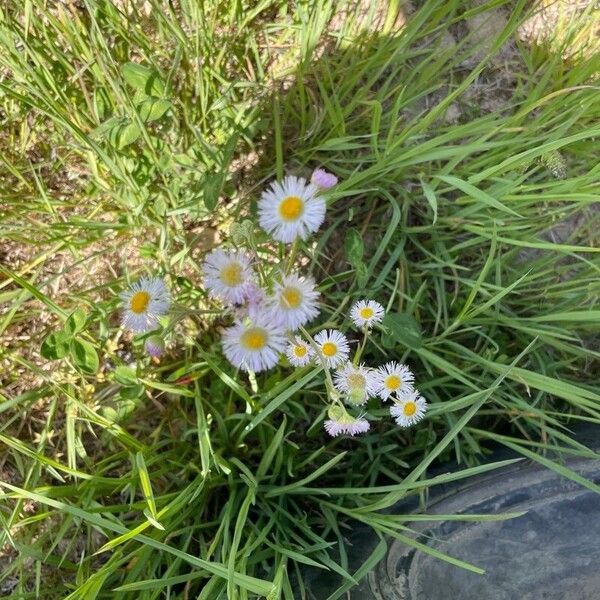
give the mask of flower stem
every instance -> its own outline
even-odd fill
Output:
[[[286,276],[287,275],[289,274],[293,266],[296,256],[298,249],[298,238],[295,238],[292,245],[289,256],[288,261],[285,272]]]

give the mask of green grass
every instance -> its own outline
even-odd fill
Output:
[[[494,441],[597,491],[597,487],[567,469],[563,457],[595,455],[572,440],[571,428],[581,421],[600,422],[600,395],[597,389],[600,273],[598,157],[600,55],[581,32],[599,19],[590,9],[576,21],[564,23],[548,47],[513,42],[525,14],[522,3],[493,2],[466,11],[464,2],[422,1],[399,33],[394,26],[399,3],[389,2],[375,36],[376,7],[362,17],[354,9],[333,29],[327,24],[348,2],[179,2],[178,7],[152,0],[149,15],[129,2],[49,3],[29,0],[0,9],[1,178],[0,361],[1,566],[6,598],[108,599],[302,597],[305,564],[342,574],[339,598],[383,555],[384,541],[358,573],[348,573],[346,526],[356,520],[412,544],[410,520],[380,512],[407,495],[496,466],[479,464]],[[364,438],[330,440],[322,429],[324,386],[319,371],[280,369],[252,381],[236,375],[220,354],[217,324],[190,314],[177,325],[174,347],[159,365],[149,362],[118,331],[118,292],[143,272],[165,275],[182,306],[202,306],[199,265],[214,236],[226,237],[230,222],[251,212],[265,181],[288,170],[303,175],[319,164],[340,176],[317,246],[303,248],[325,297],[323,323],[359,297],[372,297],[405,316],[406,330],[394,344],[381,338],[365,358],[375,365],[391,359],[409,362],[431,407],[425,421],[408,431],[395,428],[380,405],[369,406],[373,428]],[[50,363],[39,356],[40,343],[80,307],[88,319],[78,338],[94,346],[101,360],[97,374],[87,374],[69,358]],[[486,45],[467,34],[469,21],[500,7],[510,17]],[[463,471],[431,478],[429,466],[456,459]],[[347,257],[344,240],[363,242]],[[117,368],[136,361],[137,373]],[[556,226],[574,222],[567,234]]]

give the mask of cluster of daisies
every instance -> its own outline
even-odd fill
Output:
[[[295,269],[294,260],[298,240],[304,240],[319,229],[325,218],[326,206],[325,191],[337,184],[337,177],[318,168],[309,182],[300,177],[288,176],[281,182],[274,182],[264,191],[258,204],[259,225],[272,239],[285,245],[289,255],[285,265],[269,265],[260,259],[251,223],[235,224],[232,229],[233,249],[216,249],[206,256],[202,269],[205,288],[209,297],[231,316],[233,324],[225,329],[222,336],[223,352],[231,364],[241,370],[256,373],[276,367],[284,355],[293,367],[321,366],[325,374],[328,402],[325,430],[332,436],[360,434],[367,431],[370,426],[363,409],[370,399],[378,397],[384,401],[391,400],[390,412],[400,426],[407,427],[419,421],[426,411],[426,401],[414,387],[414,376],[406,365],[390,362],[378,368],[368,367],[359,360],[372,329],[382,326],[384,307],[372,300],[360,300],[353,305],[348,315],[349,320],[364,336],[350,357],[352,341],[339,329],[324,329],[313,336],[305,328],[320,315],[319,294],[315,280]],[[145,349],[150,356],[159,357],[164,350],[164,341],[157,331],[170,306],[170,292],[161,279],[141,279],[121,296],[124,304],[123,325],[137,334],[150,334],[145,339]]]

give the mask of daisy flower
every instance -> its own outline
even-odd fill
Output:
[[[250,281],[245,292],[245,304],[234,307],[232,311],[236,319],[241,320],[248,318],[252,319],[264,312],[265,308],[266,294],[263,289],[259,287],[256,283]]]
[[[285,349],[286,342],[284,330],[270,322],[268,318],[263,316],[255,318],[251,323],[238,322],[224,331],[222,340],[225,356],[234,366],[247,371],[259,372],[274,367],[278,362],[280,353]]]
[[[394,401],[390,409],[391,416],[395,418],[397,424],[403,427],[408,427],[416,423],[422,419],[427,409],[427,402],[415,389],[413,392]]]
[[[314,351],[310,345],[299,337],[297,336],[288,344],[286,351],[286,355],[292,365],[298,367],[306,366],[311,360],[314,354]]]
[[[158,325],[160,317],[166,313],[170,306],[170,296],[169,291],[164,282],[158,278],[148,278],[144,277],[131,286],[129,290],[120,295],[124,305],[122,320],[123,326],[136,333],[144,333],[153,329]]]
[[[328,189],[334,187],[338,182],[338,178],[334,175],[322,169],[319,168],[314,170],[311,177],[311,183],[315,186],[322,189]]]
[[[328,367],[333,368],[348,360],[350,349],[346,336],[337,330],[323,330],[315,336],[314,340],[318,347],[321,355]]]
[[[361,364],[355,367],[352,363],[348,362],[334,375],[334,386],[341,392],[347,395],[348,400],[350,404],[355,405],[364,404],[370,397],[374,397],[377,392],[377,380],[373,370]]]
[[[356,418],[351,416],[343,407],[337,406],[332,406],[328,411],[329,419],[324,422],[324,427],[328,434],[333,437],[344,434],[353,436],[368,431],[370,427],[369,421],[361,417]]]
[[[402,395],[413,392],[414,375],[407,366],[396,362],[392,361],[379,368],[376,373],[377,389],[377,395],[384,401],[388,399],[391,394]]]
[[[274,287],[274,293],[269,305],[271,313],[276,321],[284,328],[293,331],[318,316],[319,312],[317,305],[319,294],[315,289],[316,285],[313,279],[309,277],[303,277],[296,274],[291,274],[282,278],[282,283],[276,283]]]
[[[203,266],[204,280],[205,285],[212,297],[216,297],[234,304],[240,304],[245,301],[253,276],[250,259],[242,252],[217,249],[212,251],[205,259]]]
[[[350,318],[355,325],[360,328],[371,328],[375,323],[379,323],[382,321],[384,314],[384,309],[382,305],[375,301],[371,300],[360,300],[354,304],[350,312]]]
[[[326,203],[323,197],[318,196],[318,188],[311,184],[307,184],[306,179],[293,176],[286,176],[282,182],[272,182],[268,189],[264,191],[258,204],[259,222],[262,228],[276,240],[289,244],[299,237],[304,240],[312,232],[316,232],[324,220],[326,209]]]

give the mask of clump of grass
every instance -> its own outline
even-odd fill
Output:
[[[410,494],[500,465],[479,465],[491,442],[503,444],[597,491],[597,486],[567,469],[553,454],[595,456],[571,438],[570,427],[580,421],[598,422],[600,397],[593,387],[598,365],[598,166],[595,162],[598,129],[597,54],[586,52],[577,62],[564,62],[576,32],[550,53],[513,41],[524,15],[522,3],[465,8],[462,2],[424,1],[395,33],[398,6],[389,5],[386,34],[368,35],[371,12],[335,31],[327,26],[346,3],[309,2],[293,9],[282,2],[181,4],[177,11],[152,0],[149,15],[130,2],[47,5],[33,0],[0,13],[3,112],[2,155],[2,237],[21,253],[18,263],[9,252],[0,268],[3,391],[0,397],[2,490],[2,584],[11,598],[293,597],[305,595],[301,570],[305,565],[332,570],[344,579],[336,599],[384,555],[386,535],[417,545],[403,521],[380,512]],[[340,177],[326,230],[310,253],[310,267],[327,294],[326,316],[366,295],[383,299],[404,316],[404,336],[392,341],[380,339],[372,361],[399,360],[410,363],[431,406],[424,427],[409,433],[376,425],[363,439],[326,441],[319,424],[322,388],[315,372],[281,372],[252,381],[236,376],[220,356],[218,324],[192,318],[180,323],[179,342],[157,365],[141,358],[118,329],[116,293],[144,266],[166,272],[181,304],[198,304],[198,261],[232,221],[251,210],[262,182],[286,169],[301,171],[321,164]],[[84,315],[74,334],[99,365],[68,358],[50,365],[37,354],[44,336],[62,327],[77,307]],[[349,573],[344,533],[351,521],[367,523],[383,539],[359,572]],[[503,17],[504,27],[485,45],[471,43],[469,19],[486,14]],[[441,479],[427,477],[430,464],[454,458],[464,469]],[[494,72],[501,70],[501,104],[481,101],[494,92]],[[271,80],[274,66],[287,77],[285,86]]]

